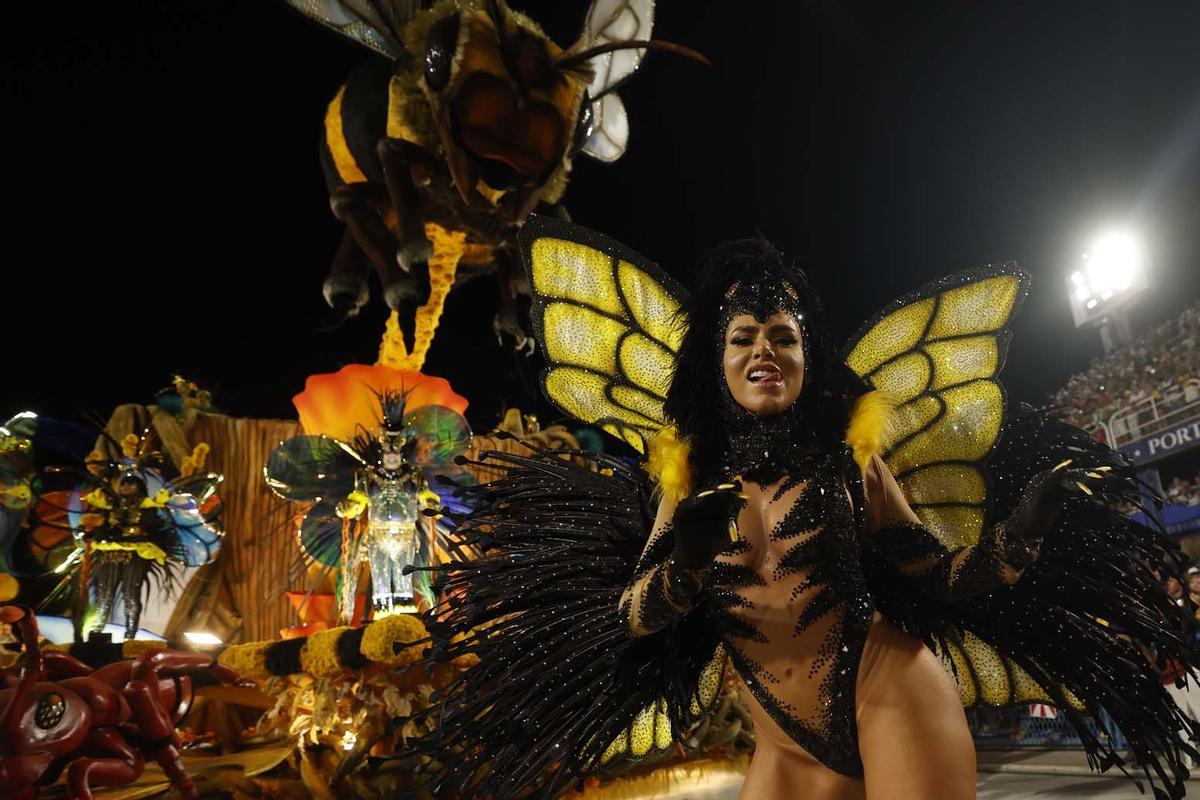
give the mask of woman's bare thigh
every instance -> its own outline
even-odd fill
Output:
[[[859,751],[863,762],[867,800],[921,800],[926,797],[941,800],[973,800],[976,796],[976,753],[954,681],[933,653],[916,639],[879,618],[872,625],[863,654],[857,688],[857,718],[859,733]]]

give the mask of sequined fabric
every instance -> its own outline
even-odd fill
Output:
[[[916,592],[931,604],[943,604],[1009,584],[1021,574],[998,557],[1002,528],[991,529],[976,546],[951,551],[918,523],[889,477],[875,476],[869,496],[846,454],[825,457],[811,449],[775,448],[773,452],[793,456],[782,462],[760,459],[753,449],[731,448],[729,459],[738,459],[741,472],[759,476],[745,487],[751,499],[738,521],[742,536],[720,554],[705,576],[704,588],[690,601],[671,595],[663,582],[673,533],[666,523],[645,551],[634,581],[622,600],[631,632],[638,637],[666,628],[693,608],[702,609],[719,634],[739,673],[761,707],[800,746],[831,769],[846,775],[862,775],[857,743],[855,688],[863,647],[876,609],[864,570],[862,554],[865,547],[889,560]],[[868,525],[867,502],[878,505],[871,517],[885,516],[884,524]],[[897,517],[885,517],[894,503]],[[887,470],[878,460],[871,470]]]
[[[946,603],[990,591],[998,586],[1014,583],[1020,575],[1019,568],[1029,562],[1015,563],[1015,559],[1004,560],[1001,554],[1015,551],[1024,546],[1005,531],[1004,526],[997,526],[983,535],[978,545],[962,550],[953,558],[946,558],[946,547],[921,524],[900,520],[889,522],[874,534],[883,554],[920,585],[929,596]]]
[[[713,619],[740,674],[759,703],[794,741],[830,768],[844,774],[861,774],[855,723],[854,688],[862,649],[874,610],[858,557],[858,536],[846,488],[839,471],[828,461],[803,481],[788,477],[766,488],[780,521],[767,532],[769,541],[741,541],[719,557],[711,583]],[[790,680],[780,673],[780,653],[785,651],[801,676]],[[787,610],[790,632],[768,620],[780,610]]]

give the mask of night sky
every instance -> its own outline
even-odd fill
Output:
[[[1178,311],[1200,292],[1200,3],[1177,2],[688,2],[659,0],[656,35],[704,51],[713,67],[653,53],[622,93],[631,116],[630,152],[612,167],[579,160],[565,201],[576,221],[618,238],[687,282],[695,256],[718,241],[761,233],[804,264],[844,337],[893,296],[957,269],[1012,259],[1034,274],[1034,289],[1017,322],[1005,378],[1014,397],[1037,402],[1100,351],[1098,333],[1073,329],[1062,282],[1095,231],[1114,224],[1140,232],[1155,287],[1139,309],[1143,320]],[[381,300],[333,335],[314,331],[325,307],[319,290],[342,230],[330,213],[316,149],[326,103],[366,52],[269,0],[125,0],[52,4],[11,4],[0,37],[0,86],[7,181],[4,275],[6,369],[0,383],[0,418],[24,408],[76,419],[83,410],[106,414],[119,402],[146,402],[178,370],[214,389],[219,407],[242,416],[293,416],[290,401],[307,375],[374,359],[385,313]],[[503,355],[491,332],[496,292],[487,278],[452,293],[425,371],[446,377],[468,398],[476,427],[491,425],[504,403],[521,400],[502,376]],[[567,45],[581,30],[585,1],[514,2]]]

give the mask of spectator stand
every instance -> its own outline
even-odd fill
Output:
[[[1059,408],[1064,420],[1088,431],[1096,438],[1125,453],[1139,467],[1139,476],[1147,486],[1142,504],[1159,516],[1157,520],[1171,535],[1179,537],[1182,548],[1194,559],[1200,556],[1200,347],[1200,302],[1176,317],[1144,331],[1130,345],[1093,361],[1085,372],[1072,376],[1051,398],[1051,404]],[[1055,748],[1081,747],[1080,739],[1063,714],[1040,703],[1003,708],[977,707],[966,711],[978,749]],[[1103,712],[1098,720],[1089,720],[1087,724],[1099,739],[1108,739],[1117,751],[1125,748],[1125,739]],[[1123,510],[1144,522],[1151,522],[1132,504]],[[1159,512],[1154,501],[1161,498],[1167,501]],[[1163,476],[1169,479],[1164,489]]]
[[[1010,749],[1014,747],[1082,747],[1081,739],[1065,715],[1044,704],[1028,704],[1001,708],[977,707],[966,710],[977,749]],[[1086,719],[1086,726],[1100,741],[1109,742],[1117,751],[1125,749],[1126,741],[1107,714],[1101,711],[1099,722],[1093,718]]]

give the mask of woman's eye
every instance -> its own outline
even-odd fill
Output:
[[[793,337],[787,336],[789,337],[781,337],[776,340],[776,344],[783,346],[789,346],[797,344],[797,340]]]
[[[731,344],[738,346],[746,346],[751,344],[753,342],[748,338],[744,337],[740,337],[732,340]]]

